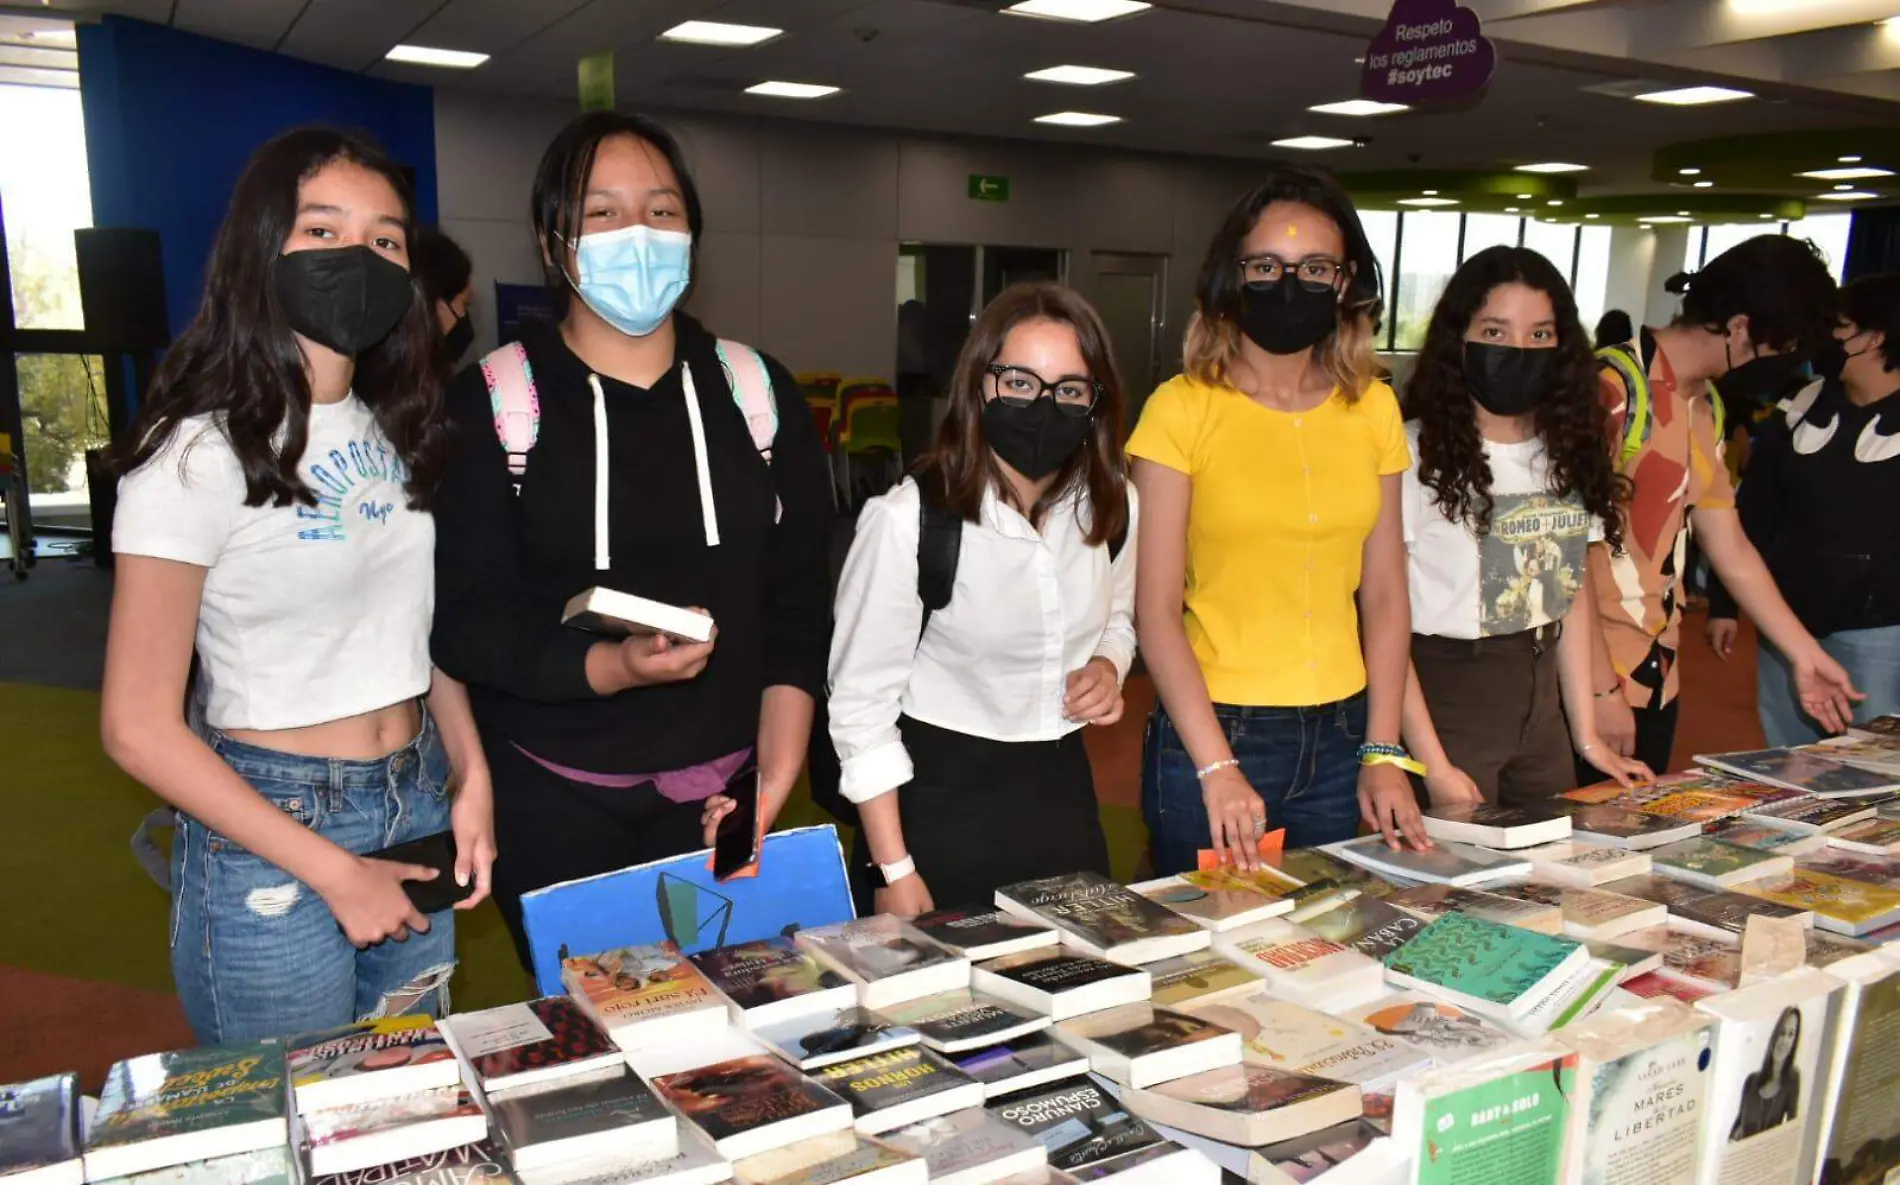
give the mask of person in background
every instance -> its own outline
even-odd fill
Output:
[[[909,916],[941,906],[987,905],[997,888],[1027,879],[1085,870],[1110,873],[1082,728],[1116,723],[1123,711],[1121,686],[1134,659],[1135,505],[1120,456],[1122,395],[1106,332],[1094,310],[1074,291],[1051,282],[1007,288],[980,315],[960,355],[938,441],[909,479],[862,510],[838,591],[829,680],[830,731],[842,764],[841,792],[859,808],[858,863],[875,862],[887,884],[875,894],[876,910]],[[933,516],[956,534],[954,594],[942,609],[927,610],[920,594],[930,553]]]
[[[1404,730],[1407,745],[1427,769],[1422,782],[1435,806],[1474,801],[1533,806],[1575,786],[1571,744],[1600,770],[1625,783],[1650,771],[1614,753],[1597,737],[1589,703],[1595,608],[1587,575],[1587,544],[1621,547],[1620,480],[1602,446],[1606,415],[1598,399],[1597,366],[1566,281],[1546,258],[1529,249],[1496,245],[1465,260],[1440,296],[1403,400],[1414,464],[1402,481],[1413,633]]]
[[[475,339],[470,315],[472,292],[472,264],[464,250],[451,238],[435,227],[423,227],[418,230],[412,249],[416,277],[442,334],[446,359],[451,366],[460,362]]]
[[[457,377],[448,399],[457,437],[438,504],[436,655],[444,670],[466,682],[492,770],[503,854],[495,869],[495,896],[525,964],[529,958],[519,898],[535,888],[687,852],[710,844],[717,818],[732,807],[726,782],[756,759],[761,817],[769,828],[802,768],[827,648],[829,499],[824,456],[798,386],[781,364],[715,336],[677,308],[688,293],[703,227],[699,196],[676,141],[662,127],[635,115],[596,111],[576,118],[548,146],[534,180],[531,219],[551,288],[566,307],[559,325],[534,328]],[[687,645],[649,634],[614,640],[563,626],[564,605],[595,586],[707,612],[717,625],[714,640]],[[504,447],[488,384],[511,365],[531,378],[536,413],[523,448]],[[727,365],[771,380],[769,456],[755,438]]]
[[[1814,362],[1821,376],[1772,414],[1758,433],[1749,470],[1737,493],[1742,524],[1801,623],[1868,696],[1855,711],[1858,720],[1900,712],[1900,522],[1891,511],[1900,505],[1900,273],[1859,279],[1842,289],[1840,322]],[[1798,709],[1794,669],[1778,648],[1766,645],[1758,649],[1758,707],[1764,733],[1772,746],[1797,745],[1821,739],[1812,722]],[[1724,586],[1712,586],[1708,640],[1720,658],[1730,658],[1737,629],[1737,607]]]
[[[1593,350],[1626,344],[1636,335],[1631,316],[1621,309],[1612,309],[1605,312],[1598,320],[1594,333]]]
[[[1708,389],[1714,381],[1740,406],[1779,388],[1832,333],[1836,293],[1833,279],[1810,243],[1768,234],[1736,245],[1695,273],[1673,276],[1666,287],[1683,297],[1680,314],[1666,327],[1645,330],[1622,349],[1622,366],[1606,365],[1600,373],[1601,397],[1611,416],[1606,446],[1634,487],[1625,511],[1622,553],[1594,544],[1589,563],[1602,627],[1591,687],[1598,733],[1620,756],[1633,756],[1659,774],[1670,769],[1681,681],[1677,667],[1685,535],[1691,524],[1716,575],[1787,658],[1803,711],[1832,732],[1844,727],[1859,696],[1847,673],[1796,618],[1739,522]],[[1589,776],[1585,759],[1578,760],[1580,778]]]
[[[452,829],[457,882],[475,886],[463,909],[485,896],[494,852],[488,772],[462,690],[434,674],[428,657],[434,528],[429,511],[449,450],[433,319],[410,270],[411,209],[402,170],[372,142],[314,127],[287,132],[258,149],[240,178],[213,244],[202,308],[168,351],[126,447],[113,533],[117,564],[102,697],[102,744],[114,761],[177,809],[170,875],[172,968],[188,1022],[201,1043],[233,1042],[338,1026],[368,1016],[441,1011],[455,960],[453,919],[416,911],[402,882],[436,877],[435,869],[367,857],[382,848]],[[194,648],[200,657],[201,730],[187,726],[184,709]]]
[[[1287,848],[1351,839],[1363,819],[1392,842],[1427,846],[1399,744],[1410,635],[1399,480],[1409,462],[1398,404],[1389,386],[1372,379],[1381,287],[1378,265],[1350,200],[1331,177],[1308,169],[1280,166],[1231,209],[1205,255],[1184,350],[1186,372],[1155,390],[1128,445],[1143,510],[1136,615],[1141,649],[1160,696],[1144,743],[1143,800],[1157,876],[1194,868],[1203,847],[1250,867],[1267,826],[1284,827]]]

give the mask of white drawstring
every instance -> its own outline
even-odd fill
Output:
[[[682,383],[690,423],[706,543],[707,547],[717,547],[720,542],[702,418],[690,365],[682,363]]]
[[[608,538],[608,508],[609,468],[606,405],[604,393],[598,376],[590,373],[588,379],[593,395],[593,414],[595,434],[595,503],[594,512],[595,567],[597,571],[608,571],[611,565]]]

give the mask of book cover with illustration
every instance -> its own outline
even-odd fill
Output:
[[[457,1084],[461,1073],[452,1051],[431,1017],[398,1015],[293,1037],[288,1041],[287,1068],[300,1110],[310,1110],[383,1098]]]
[[[1482,1011],[1495,1008],[1505,1015],[1521,1016],[1535,1005],[1546,991],[1590,957],[1580,943],[1452,913],[1437,919],[1403,947],[1385,958],[1387,977],[1396,984],[1450,994],[1455,1001]]]
[[[562,979],[571,994],[608,1034],[620,1039],[626,1031],[664,1028],[667,1040],[683,1040],[710,1029],[723,1028],[727,1015],[726,1003],[703,973],[669,944],[622,947],[586,956],[571,956],[562,962]],[[666,1022],[654,1027],[648,1022]]]
[[[1573,840],[1637,850],[1645,850],[1699,834],[1702,825],[1649,814],[1619,804],[1581,806],[1571,812]]]
[[[1380,959],[1403,946],[1421,931],[1425,923],[1417,916],[1381,900],[1361,897],[1341,904],[1323,912],[1303,919],[1299,924],[1311,932],[1374,959]]]
[[[1758,800],[1751,796],[1707,790],[1679,790],[1645,802],[1641,809],[1644,813],[1698,823],[1707,824],[1734,816],[1756,805]]]
[[[1695,762],[1733,775],[1824,797],[1865,795],[1900,789],[1894,778],[1792,749],[1773,748],[1769,749],[1695,756]]]
[[[87,1137],[84,1157],[88,1180],[121,1176],[196,1160],[260,1150],[288,1140],[286,1066],[282,1045],[258,1042],[210,1046],[142,1056],[115,1063],[108,1073]]]
[[[66,1185],[82,1179],[79,1110],[80,1096],[77,1074],[65,1073],[11,1085],[0,1085],[0,1178],[26,1178],[22,1175],[33,1172],[37,1181],[43,1173],[48,1181],[57,1179],[58,1166],[72,1166],[63,1178]]]
[[[1272,919],[1219,936],[1217,949],[1263,977],[1276,993],[1309,1004],[1324,998],[1347,1000],[1377,992],[1384,978],[1379,961],[1315,933],[1301,925],[1281,919]]]
[[[236,1153],[183,1163],[118,1177],[95,1181],[93,1185],[301,1185],[304,1179],[295,1156],[288,1146],[275,1146],[247,1152]],[[337,1181],[337,1177],[314,1178],[322,1182]],[[376,1178],[376,1185],[381,1185],[382,1178]]]
[[[774,1055],[764,1054],[724,1060],[710,1065],[659,1076],[651,1084],[681,1116],[699,1127],[726,1155],[739,1156],[755,1150],[736,1140],[765,1128],[800,1119],[830,1117],[815,1124],[815,1134],[850,1126],[850,1105],[838,1095],[792,1069]]]
[[[1731,990],[1739,984],[1741,969],[1740,946],[1730,937],[1717,938],[1668,926],[1658,926],[1632,932],[1621,937],[1618,942],[1635,948],[1655,951],[1663,956],[1663,973],[1716,992]]]
[[[778,937],[720,947],[690,956],[690,961],[701,970],[715,987],[742,1011],[763,1008],[804,997],[833,992],[845,998],[827,1007],[841,1006],[854,996],[851,984],[837,973],[824,967],[789,938]]]
[[[388,1136],[404,1144],[403,1155],[416,1155],[458,1147],[483,1138],[487,1132],[487,1116],[471,1094],[458,1085],[323,1109],[300,1111],[301,1127],[314,1176],[373,1167],[391,1158],[382,1153],[364,1161],[362,1151],[374,1138]],[[419,1147],[407,1144],[404,1137],[412,1137]]]
[[[1631,883],[1628,890],[1611,886],[1614,890],[1643,896],[1664,906],[1674,921],[1685,928],[1707,930],[1716,936],[1739,935],[1745,930],[1747,917],[1798,918],[1805,924],[1812,924],[1812,912],[1773,903],[1733,890],[1713,890],[1663,877],[1649,877]]]
[[[927,1117],[983,1104],[983,1086],[930,1048],[915,1045],[831,1065],[813,1072],[813,1079],[852,1104],[859,1131],[874,1135]]]
[[[1828,760],[1836,761],[1892,778],[1900,777],[1900,736],[1856,735],[1861,728],[1850,729],[1850,735],[1826,738],[1814,744],[1794,747],[1798,751]]]
[[[1398,1079],[1432,1065],[1430,1052],[1399,1037],[1278,998],[1262,989],[1250,994],[1190,1008],[1193,1014],[1238,1033],[1243,1040],[1242,1055],[1245,1061],[1319,1077],[1358,1084],[1369,1094],[1388,1094]]]
[[[917,1044],[921,1036],[913,1029],[893,1022],[859,1006],[855,1005],[757,1027],[753,1031],[754,1035],[774,1048],[789,1061],[807,1072],[834,1063]]]
[[[1878,1181],[1900,1166],[1900,1064],[1900,962],[1871,953],[1837,965],[1830,973],[1844,982],[1839,1030],[1827,1069],[1833,1084],[1822,1100],[1820,1185],[1855,1185],[1862,1181]]]
[[[1795,830],[1807,834],[1827,834],[1852,824],[1876,817],[1878,804],[1863,798],[1832,799],[1812,797],[1800,797],[1756,806],[1746,811],[1744,817]]]
[[[1438,884],[1424,884],[1404,888],[1387,899],[1389,903],[1427,920],[1455,912],[1486,920],[1554,935],[1562,932],[1563,914],[1556,906],[1534,901],[1519,900],[1489,891]]]
[[[1164,957],[1206,947],[1206,933],[1193,922],[1097,873],[1079,872],[1018,883],[996,890],[996,904],[1007,911],[1057,927],[1083,950],[1119,961],[1132,950],[1145,951],[1170,939],[1185,940],[1183,950],[1167,949],[1156,957]]]
[[[1205,950],[1147,965],[1152,984],[1150,998],[1157,1006],[1180,1007],[1237,993],[1253,991],[1258,985],[1260,979],[1225,955]]]
[[[880,914],[812,929],[800,930],[794,939],[842,975],[863,983],[871,983],[935,967],[946,966],[965,961],[958,955],[930,940],[907,922],[893,916]]]
[[[1089,1068],[1088,1058],[1044,1033],[1037,1032],[1017,1039],[956,1054],[949,1059],[963,1072],[984,1085],[987,1098],[994,1098],[1086,1074]]]
[[[1050,1026],[1050,1017],[980,992],[961,989],[888,1006],[875,1014],[883,1021],[917,1033],[923,1042],[941,1051],[954,1051],[1013,1038]]]
[[[1394,1142],[1415,1162],[1412,1179],[1417,1185],[1471,1185],[1476,1182],[1522,1183],[1559,1181],[1568,1153],[1571,1101],[1576,1089],[1577,1055],[1540,1044],[1506,1055],[1423,1074],[1398,1087],[1392,1129]]]
[[[1824,836],[1743,817],[1726,820],[1708,830],[1708,836],[1725,843],[1769,853],[1799,857],[1815,851],[1827,845]]]
[[[498,1185],[511,1185],[514,1179],[505,1156],[496,1144],[486,1139],[442,1151],[408,1158],[360,1171],[327,1175],[312,1175],[308,1185],[479,1185],[493,1180]]]
[[[1428,1054],[1439,1065],[1452,1064],[1486,1054],[1513,1043],[1517,1038],[1486,1018],[1422,992],[1398,992],[1337,1012],[1338,1018],[1364,1026],[1383,1036],[1396,1038]]]
[[[1699,1149],[1698,1128],[1707,1110],[1713,1031],[1709,1018],[1682,1002],[1667,998],[1649,1005],[1613,1010],[1563,1029],[1557,1040],[1580,1055],[1579,1096],[1574,1102],[1579,1115],[1567,1178],[1584,1185],[1696,1185]]]
[[[931,911],[913,918],[911,923],[927,937],[948,949],[974,960],[985,959],[1029,949],[1058,944],[1060,933],[1047,926],[1028,923],[1000,909],[952,909]]]
[[[1849,824],[1829,834],[1826,843],[1852,851],[1885,856],[1900,852],[1900,821],[1876,817]]]
[[[1699,1001],[1695,1007],[1716,1019],[1708,1106],[1701,1122],[1699,1185],[1780,1185],[1812,1181],[1817,1160],[1819,1092],[1826,1087],[1828,1067],[1825,1052],[1830,1042],[1833,1016],[1842,984],[1829,974],[1807,968]]]
[[[1057,1024],[1056,1037],[1089,1056],[1092,1070],[1119,1083],[1140,1087],[1198,1070],[1237,1063],[1241,1058],[1241,1040],[1237,1034],[1202,1017],[1156,1007],[1145,1001],[1098,1011]]]
[[[1143,882],[1130,886],[1133,891],[1179,915],[1212,930],[1225,929],[1288,912],[1296,906],[1295,895],[1302,886],[1265,866],[1251,871],[1226,866]]]
[[[453,1014],[443,1022],[457,1049],[473,1069],[485,1090],[494,1091],[602,1068],[622,1061],[621,1051],[575,1000],[566,996],[551,996],[476,1012]]]
[[[1728,844],[1706,837],[1698,837],[1654,849],[1650,854],[1657,874],[1715,888],[1726,888],[1749,881],[1784,874],[1792,865],[1792,858]]]
[[[1813,911],[1813,925],[1842,934],[1859,936],[1900,921],[1900,892],[1865,882],[1832,875],[1807,867],[1797,867],[1785,878],[1752,882],[1741,889],[1748,895],[1795,909]]]
[[[1064,1171],[1080,1169],[1163,1143],[1161,1136],[1095,1083],[1083,1081],[991,1103],[990,1112],[1043,1145],[1050,1167]]]
[[[590,1076],[544,1089],[509,1093],[490,1099],[496,1126],[518,1169],[530,1168],[523,1154],[571,1141],[581,1148],[603,1136],[619,1137],[657,1155],[671,1155],[678,1150],[677,1125],[650,1085],[624,1068],[615,1073]],[[547,1159],[558,1161],[566,1158],[555,1152]],[[613,1144],[613,1150],[623,1150],[626,1144]]]
[[[1530,873],[1530,865],[1521,859],[1460,843],[1442,842],[1430,850],[1391,849],[1382,836],[1367,836],[1324,846],[1323,850],[1376,872],[1421,882],[1469,885]]]
[[[1900,891],[1900,857],[1873,855],[1827,847],[1800,858],[1799,867],[1833,876],[1862,882],[1895,891]]]
[[[1018,1180],[1016,1174],[1033,1172],[1047,1165],[1047,1154],[1042,1145],[1024,1131],[981,1108],[972,1108],[909,1125],[888,1135],[889,1143],[925,1159],[931,1181],[995,1181]]]

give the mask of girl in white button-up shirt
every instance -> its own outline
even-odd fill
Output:
[[[1105,330],[1088,302],[1061,285],[1033,284],[1007,289],[983,311],[960,355],[938,443],[912,478],[864,507],[840,584],[829,668],[830,733],[841,761],[841,792],[860,809],[857,862],[875,864],[876,908],[908,916],[935,908],[986,904],[996,887],[1034,877],[1109,867],[1081,728],[1114,723],[1122,713],[1121,686],[1136,653],[1133,614],[1136,508],[1122,459],[1122,398]],[[927,615],[919,588],[919,544],[926,515],[961,524],[949,604]]]

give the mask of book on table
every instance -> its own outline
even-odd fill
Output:
[[[1798,862],[1799,867],[1900,892],[1900,857],[1872,855],[1828,847],[1801,857]]]
[[[1891,736],[1869,735],[1851,727],[1848,735],[1825,738],[1819,742],[1795,747],[1795,751],[1838,762],[1890,778],[1900,778],[1900,735]]]
[[[1520,900],[1491,891],[1462,888],[1441,884],[1422,884],[1405,888],[1386,899],[1391,904],[1429,921],[1452,911],[1553,936],[1564,932],[1564,912],[1555,905],[1531,900]]]
[[[1415,988],[1443,996],[1451,1001],[1493,1017],[1521,1018],[1590,958],[1580,943],[1451,913],[1436,920],[1404,947],[1385,958],[1386,979],[1397,986]]]
[[[577,594],[565,604],[561,623],[570,627],[614,637],[665,635],[678,643],[703,643],[711,640],[714,623],[710,615],[631,594],[600,587],[592,587]]]
[[[1300,1137],[1255,1149],[1250,1154],[1245,1177],[1250,1185],[1392,1185],[1406,1165],[1382,1130],[1364,1119],[1350,1121]]]
[[[1578,1057],[1546,1037],[1488,1057],[1426,1072],[1398,1086],[1390,1135],[1398,1150],[1415,1164],[1411,1180],[1419,1185],[1451,1185],[1469,1182],[1525,1183],[1559,1182],[1568,1157]]]
[[[1599,887],[1611,881],[1649,873],[1652,865],[1651,857],[1644,852],[1610,846],[1572,841],[1560,842],[1521,849],[1518,854],[1531,863],[1533,875],[1555,884],[1579,888]]]
[[[484,1139],[488,1129],[487,1117],[472,1095],[458,1083],[408,1094],[300,1112],[300,1122],[311,1175],[319,1176],[359,1171],[398,1161],[446,1151]]]
[[[1251,871],[1225,867],[1152,880],[1128,886],[1135,892],[1210,931],[1220,932],[1288,913],[1298,904],[1294,895],[1303,886],[1266,866]]]
[[[1668,913],[1668,924],[1680,929],[1734,942],[1745,929],[1747,917],[1799,918],[1804,926],[1812,926],[1813,912],[1779,905],[1735,891],[1712,889],[1665,877],[1651,875],[1612,883],[1607,889],[1662,905]]]
[[[1121,1092],[1122,1102],[1139,1117],[1221,1142],[1256,1147],[1294,1138],[1359,1118],[1362,1105],[1358,1086],[1254,1063],[1242,1063],[1171,1080],[1149,1088],[1128,1087]]]
[[[1000,908],[935,910],[911,919],[912,925],[938,944],[975,962],[1028,950],[1057,945],[1060,941],[1060,933],[1048,925],[1028,923]]]
[[[1743,818],[1785,828],[1807,835],[1825,835],[1877,817],[1878,804],[1864,799],[1834,799],[1807,796],[1758,805],[1745,812]]]
[[[1766,749],[1694,756],[1697,763],[1739,777],[1824,797],[1852,797],[1900,791],[1900,780],[1806,752],[1783,748]]]
[[[327,1175],[310,1174],[307,1178],[309,1185],[477,1185],[481,1182],[506,1181],[513,1173],[505,1154],[493,1140],[485,1138],[452,1149],[396,1161],[362,1171]],[[279,1150],[289,1160],[288,1148]],[[300,1175],[291,1170],[293,1181]]]
[[[752,1039],[731,1031],[719,1039],[648,1049],[631,1057],[633,1068],[683,1120],[700,1128],[724,1158],[735,1160],[853,1126],[852,1104],[789,1066]]]
[[[289,1139],[287,1069],[282,1045],[257,1042],[208,1046],[132,1058],[115,1063],[108,1072],[86,1139],[84,1159],[87,1180],[101,1180],[226,1156],[255,1152],[286,1144]]]
[[[1453,805],[1431,805],[1422,809],[1421,815],[1428,835],[1435,841],[1453,842],[1493,849],[1514,850],[1567,839],[1571,832],[1571,820],[1560,811],[1522,806],[1505,806],[1479,802]]]
[[[1792,858],[1739,847],[1704,837],[1665,846],[1651,852],[1655,873],[1711,889],[1727,889],[1754,881],[1785,875],[1793,866]]]
[[[1618,998],[1617,990],[1624,976],[1625,965],[1590,952],[1590,957],[1579,965],[1520,1016],[1500,1016],[1497,1021],[1500,1026],[1524,1038],[1540,1037],[1586,1019]]]
[[[80,1139],[80,1095],[77,1074],[63,1073],[0,1087],[0,1180],[9,1185],[80,1185],[85,1180]]]
[[[857,985],[822,965],[789,938],[777,937],[717,948],[690,956],[691,960],[726,999],[733,1019],[752,1030],[805,1015],[831,1012],[857,1003]]]
[[[1463,887],[1482,885],[1531,873],[1530,865],[1522,859],[1458,843],[1441,843],[1429,850],[1391,849],[1382,836],[1368,836],[1324,846],[1322,850],[1381,874],[1415,882],[1448,884]]]
[[[921,1039],[918,1032],[856,1005],[844,1009],[797,1018],[753,1029],[753,1035],[770,1046],[788,1061],[808,1072],[832,1064],[916,1044]]]
[[[1092,1071],[1124,1085],[1143,1086],[1240,1062],[1242,1042],[1239,1034],[1201,1017],[1137,1002],[1064,1021],[1055,1027],[1056,1038],[1088,1056]]]
[[[1266,981],[1275,994],[1307,1004],[1329,1001],[1338,1004],[1371,997],[1381,991],[1384,977],[1380,961],[1284,919],[1273,919],[1220,936],[1215,948]]]
[[[1571,811],[1572,840],[1576,842],[1620,847],[1635,851],[1645,850],[1694,836],[1702,832],[1701,824],[1646,813],[1612,804],[1581,806]]]
[[[562,960],[561,977],[571,996],[623,1051],[648,1045],[714,1036],[726,1029],[731,1020],[727,1003],[696,965],[670,946],[644,945],[618,948],[587,956],[572,956]]]
[[[1740,945],[1734,936],[1711,937],[1701,932],[1689,932],[1673,926],[1657,926],[1625,935],[1619,940],[1622,944],[1658,952],[1664,961],[1660,973],[1672,978],[1686,981],[1707,992],[1717,993],[1730,991],[1738,986],[1741,972]]]
[[[936,1117],[893,1131],[887,1136],[888,1142],[926,1160],[930,1185],[987,1185],[1046,1168],[1049,1156],[1041,1143],[1013,1125],[978,1107]]]
[[[1717,993],[1717,989],[1674,976],[1663,970],[1646,973],[1624,981],[1620,986],[1630,997],[1647,1000],[1672,999],[1690,1005]]]
[[[1320,913],[1302,919],[1298,924],[1308,931],[1376,960],[1401,947],[1423,928],[1423,919],[1386,901],[1368,897],[1360,897]]]
[[[1190,954],[1150,964],[1146,969],[1151,979],[1151,1001],[1157,1005],[1177,1008],[1221,998],[1232,994],[1253,992],[1259,985],[1259,978],[1227,956],[1210,950]]]
[[[1711,1018],[1678,1000],[1666,997],[1587,1018],[1558,1032],[1555,1040],[1578,1055],[1577,1096],[1572,1100],[1573,1126],[1566,1180],[1598,1182],[1639,1181],[1646,1185],[1696,1185],[1699,1126],[1709,1107],[1709,1055],[1713,1030]]]
[[[1900,821],[1875,817],[1855,822],[1826,835],[1825,844],[1852,852],[1883,856],[1900,853]]]
[[[1084,1080],[1002,1100],[988,1106],[991,1113],[1044,1146],[1050,1168],[1124,1185],[1175,1185],[1186,1182],[1219,1182],[1219,1170],[1197,1154],[1177,1155],[1185,1151],[1168,1142],[1096,1082]]]
[[[571,1162],[611,1158],[628,1163],[667,1159],[679,1153],[679,1123],[648,1084],[623,1066],[564,1082],[493,1096],[489,1101],[498,1132],[516,1170],[525,1172]]]
[[[1242,1060],[1302,1074],[1353,1083],[1367,1096],[1388,1096],[1398,1080],[1432,1065],[1431,1053],[1398,1037],[1381,1034],[1367,1026],[1276,997],[1258,985],[1251,994],[1188,1007],[1188,1011],[1242,1036]]]
[[[1048,1015],[980,991],[961,989],[890,1006],[877,1014],[883,1021],[917,1033],[923,1043],[941,1052],[952,1053],[1021,1037],[1049,1027],[1051,1021]]]
[[[1804,865],[1793,869],[1786,877],[1752,882],[1742,887],[1742,892],[1789,908],[1812,911],[1813,925],[1840,934],[1856,937],[1874,932],[1900,921],[1900,892],[1867,882],[1833,875]]]
[[[965,1074],[938,1053],[922,1045],[914,1045],[824,1067],[813,1074],[813,1079],[852,1104],[856,1128],[861,1134],[875,1135],[927,1119],[984,1103],[984,1085]]]
[[[1619,986],[1631,979],[1645,975],[1660,968],[1663,964],[1661,952],[1608,941],[1583,940],[1593,960],[1599,960],[1619,966],[1618,982]]]
[[[578,1003],[568,996],[554,996],[446,1017],[440,1028],[469,1068],[483,1091],[490,1094],[605,1069],[624,1062],[625,1056]]]
[[[930,1176],[924,1159],[881,1140],[847,1131],[823,1134],[739,1160],[733,1164],[733,1179],[741,1185],[927,1185]]]
[[[1396,991],[1357,1005],[1337,1010],[1337,1018],[1364,1026],[1384,1036],[1396,1038],[1430,1055],[1437,1065],[1453,1064],[1486,1054],[1514,1043],[1518,1039],[1484,1016],[1420,991]]]
[[[302,1185],[304,1178],[297,1154],[289,1146],[274,1146],[268,1148],[192,1161],[98,1181],[93,1185]],[[320,1181],[331,1182],[381,1173],[382,1165],[359,1173],[315,1178]]]
[[[1705,834],[1722,842],[1763,852],[1800,857],[1825,847],[1827,842],[1825,835],[1768,823],[1745,816],[1724,821],[1711,827]]]
[[[1582,888],[1533,883],[1498,887],[1495,892],[1516,900],[1543,904],[1560,910],[1562,936],[1580,940],[1609,940],[1634,930],[1662,924],[1668,919],[1665,907],[1653,901],[1638,898],[1616,890],[1613,885],[1602,888]]]
[[[1148,999],[1153,985],[1148,971],[1093,957],[1056,950],[1033,950],[992,960],[972,968],[972,983],[976,991],[1058,1020],[1105,1008]]]
[[[1009,913],[1060,929],[1064,944],[1092,956],[1131,967],[1207,948],[1209,935],[1202,927],[1098,873],[1079,872],[1024,882],[997,889],[994,903]]]
[[[1842,983],[1836,1038],[1822,1062],[1830,1087],[1820,1095],[1821,1111],[1816,1124],[1821,1159],[1820,1181],[1853,1181],[1874,1166],[1900,1167],[1900,1073],[1900,962],[1883,953],[1868,952],[1830,965],[1827,973]]]
[[[1862,939],[1834,934],[1819,928],[1811,928],[1804,932],[1807,962],[1812,967],[1826,969],[1836,962],[1876,949],[1878,944],[1872,941],[1874,934]]]
[[[983,1084],[986,1101],[1085,1075],[1090,1068],[1087,1057],[1045,1033],[1038,1032],[1006,1042],[968,1050],[951,1056],[950,1060],[963,1072]]]
[[[1761,800],[1754,795],[1714,789],[1680,789],[1646,801],[1638,809],[1644,813],[1706,826],[1736,816],[1757,805]]]
[[[615,1157],[557,1164],[546,1169],[512,1173],[521,1185],[718,1185],[735,1179],[735,1164],[720,1154],[707,1137],[691,1124],[679,1124],[679,1151],[670,1157],[634,1162]],[[452,1180],[442,1181],[391,1182],[387,1185],[476,1185],[472,1182]],[[337,1185],[386,1185],[374,1179],[365,1181],[341,1182]],[[495,1185],[510,1185],[505,1174],[495,1174],[503,1179]]]
[[[830,969],[858,985],[859,1004],[874,1008],[970,986],[970,961],[933,942],[902,919],[882,914],[796,932],[794,940]]]
[[[397,1016],[294,1036],[287,1041],[287,1068],[298,1110],[312,1111],[460,1085],[460,1066],[434,1020],[426,1016]]]

